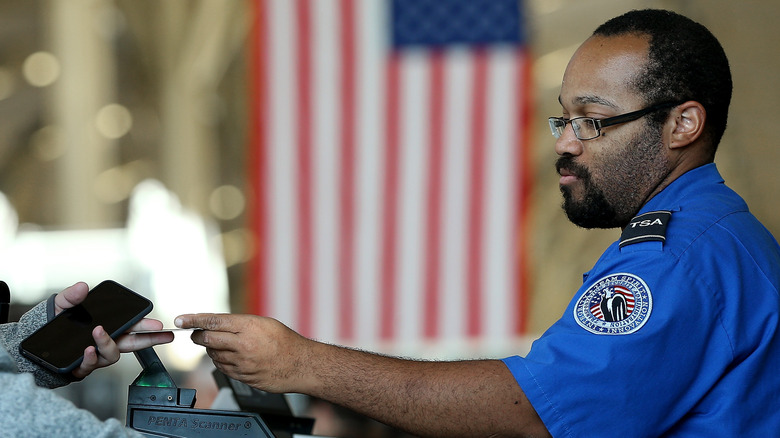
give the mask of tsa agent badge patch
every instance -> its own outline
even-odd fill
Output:
[[[638,276],[626,273],[619,273],[607,276],[599,280],[586,290],[577,302],[574,308],[574,318],[581,327],[594,334],[620,335],[634,333],[644,325],[650,316],[652,308],[652,296],[646,283]]]

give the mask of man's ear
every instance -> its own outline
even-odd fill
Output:
[[[688,101],[672,109],[668,121],[670,126],[669,147],[671,149],[684,147],[694,142],[703,135],[706,118],[706,111],[701,103],[694,101]]]

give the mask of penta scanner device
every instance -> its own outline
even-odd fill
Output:
[[[194,408],[196,397],[196,389],[178,388],[153,349],[151,347],[134,352],[143,369],[129,387],[126,423],[127,426],[149,437],[246,437],[283,438],[303,436],[310,436],[314,420],[281,415],[276,405],[268,422],[263,417],[262,409],[243,410],[247,403],[238,406],[241,410],[218,410]],[[230,379],[215,371],[215,378],[220,386],[228,385]],[[243,393],[235,398],[240,401],[253,398],[251,393]],[[274,395],[255,390],[258,394],[266,397]],[[277,406],[280,399],[276,398]]]

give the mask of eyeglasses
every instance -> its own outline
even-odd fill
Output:
[[[557,117],[550,117],[548,120],[552,135],[556,138],[560,138],[564,131],[567,123],[571,124],[576,137],[582,141],[594,139],[601,135],[601,129],[606,127],[636,120],[648,114],[659,110],[676,106],[681,104],[685,101],[677,102],[666,102],[635,111],[603,119],[597,119],[589,117],[579,117],[568,119]]]

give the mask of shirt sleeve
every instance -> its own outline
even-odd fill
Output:
[[[48,300],[40,303],[21,316],[18,322],[0,324],[0,344],[14,362],[18,372],[30,373],[34,376],[36,383],[40,386],[51,388],[67,385],[70,381],[66,377],[49,371],[26,359],[19,351],[19,345],[24,339],[50,320],[53,316],[53,306],[54,294]]]
[[[682,260],[657,251],[632,251],[612,261],[604,261],[592,272],[563,315],[533,346],[526,357],[509,357],[504,361],[551,433],[556,436],[658,436],[670,428],[696,404],[717,381],[733,358],[731,343],[720,322],[720,302],[714,286],[700,265],[694,269]],[[644,284],[651,306],[646,317],[630,328],[599,332],[602,328],[583,317],[581,313],[598,313],[602,310],[587,302],[586,297],[597,297],[611,286],[610,278],[617,275],[639,280]]]
[[[144,435],[125,427],[116,419],[101,421],[90,412],[79,408],[50,390],[37,386],[32,375],[28,373],[18,373],[13,369],[10,357],[5,350],[0,349],[0,388],[4,388],[0,394],[0,428],[4,436],[27,437],[69,436],[76,437],[140,437]]]

